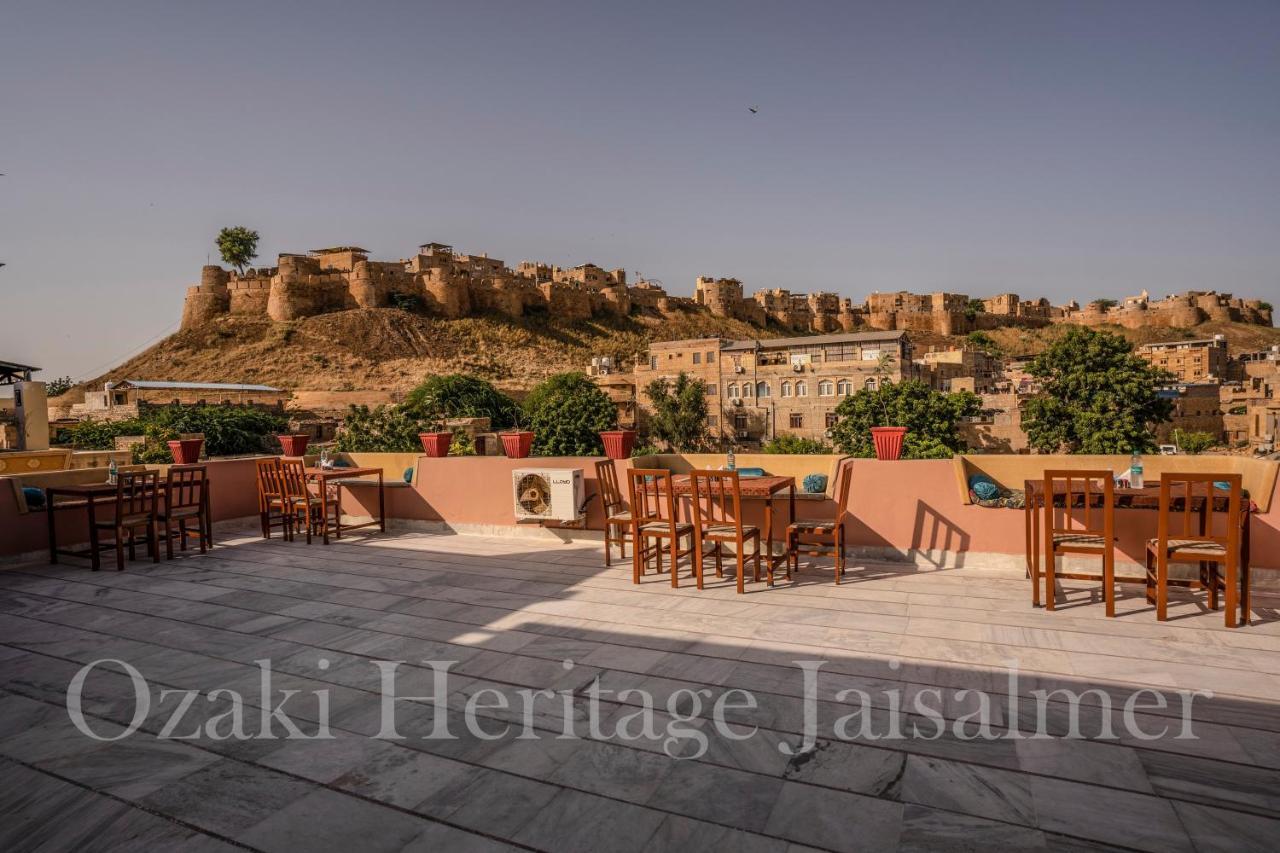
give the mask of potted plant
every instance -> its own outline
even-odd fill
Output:
[[[444,430],[442,426],[437,423],[432,431],[423,432],[418,435],[425,454],[430,457],[445,457],[449,455],[449,450],[454,438],[453,431]]]
[[[515,425],[499,433],[506,456],[510,458],[527,458],[530,454],[534,437],[534,432],[522,429],[518,413],[515,417]]]
[[[637,438],[637,432],[634,430],[617,428],[619,429],[603,431],[599,433],[607,457],[611,459],[629,459]]]
[[[167,444],[175,464],[194,464],[198,462],[200,453],[205,439],[197,436],[197,438],[182,438],[175,440],[169,440]]]
[[[310,436],[306,434],[286,434],[277,436],[282,448],[283,455],[289,457],[301,457],[305,456]]]
[[[904,437],[907,431],[906,427],[885,425],[870,428],[877,458],[882,461],[895,461],[900,458]],[[884,410],[884,420],[887,424],[892,421],[887,400],[884,396],[884,387],[895,359],[892,353],[884,352],[880,356],[873,374],[877,379],[877,388],[881,395],[881,400]]]

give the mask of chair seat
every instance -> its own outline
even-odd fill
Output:
[[[632,519],[629,511],[622,511],[620,512],[608,515],[606,521],[609,523],[630,523]]]
[[[826,521],[817,520],[813,521],[804,521],[791,523],[787,526],[788,531],[801,532],[825,532],[829,533],[834,531],[839,524],[835,521]]]
[[[94,526],[110,529],[118,526],[129,527],[145,524],[153,518],[149,512],[142,512],[140,513],[131,513],[125,514],[118,519],[113,518],[97,520]]]
[[[1105,547],[1105,540],[1103,536],[1084,533],[1060,533],[1052,535],[1053,546],[1086,547],[1092,547],[1101,548]]]
[[[729,537],[736,538],[738,529],[736,525],[721,523],[707,524],[702,529],[704,537],[713,538],[722,538]],[[750,537],[758,535],[758,528],[754,525],[748,525],[744,524],[741,529],[744,537]]]
[[[1211,541],[1178,539],[1171,539],[1166,542],[1168,554],[1183,553],[1199,557],[1210,558],[1214,557],[1223,558],[1227,556],[1226,548],[1219,543]],[[1149,539],[1146,546],[1150,551],[1158,553],[1159,549],[1159,539]]]
[[[650,522],[640,526],[640,533],[650,535],[662,535],[669,536],[671,533],[671,525],[667,522]],[[693,526],[688,523],[677,523],[675,526],[676,535],[682,535],[693,532]]]
[[[174,520],[186,518],[196,517],[201,514],[201,507],[197,505],[181,506],[163,510],[158,513],[157,517],[161,520],[169,519]]]

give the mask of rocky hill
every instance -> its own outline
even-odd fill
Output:
[[[263,383],[291,389],[302,406],[317,409],[340,408],[348,402],[376,402],[395,399],[430,374],[462,371],[490,380],[504,390],[518,394],[552,373],[585,368],[595,356],[610,356],[627,368],[651,341],[717,336],[729,338],[771,337],[789,333],[777,328],[763,330],[742,321],[713,316],[703,311],[678,312],[671,316],[639,316],[567,321],[545,314],[516,318],[494,315],[448,320],[395,309],[365,309],[329,313],[287,322],[231,315],[176,333],[103,375],[90,380],[71,393],[80,396],[85,388],[100,388],[103,381],[129,378]],[[1207,323],[1187,329],[1105,327],[1138,343],[1226,334],[1232,352],[1260,349],[1280,343],[1280,329],[1237,323]],[[1007,353],[1018,354],[1039,352],[1066,329],[1063,325],[1037,329],[998,329],[987,333]],[[910,333],[918,352],[933,347],[960,345],[964,338],[926,333]]]

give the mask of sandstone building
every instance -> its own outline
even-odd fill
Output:
[[[1229,360],[1226,336],[1216,335],[1213,339],[1180,341],[1148,344],[1138,347],[1135,354],[1157,367],[1170,373],[1181,383],[1196,383],[1208,381],[1221,381],[1227,377]]]

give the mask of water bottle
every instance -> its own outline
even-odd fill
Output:
[[[732,471],[736,469],[736,460],[734,446],[730,445],[727,456],[727,470]]]
[[[118,471],[117,463],[113,457],[109,462],[108,481],[109,485],[117,485]]]
[[[1130,487],[1134,489],[1141,489],[1144,487],[1143,476],[1143,464],[1141,455],[1135,450],[1131,455],[1130,468]]]

